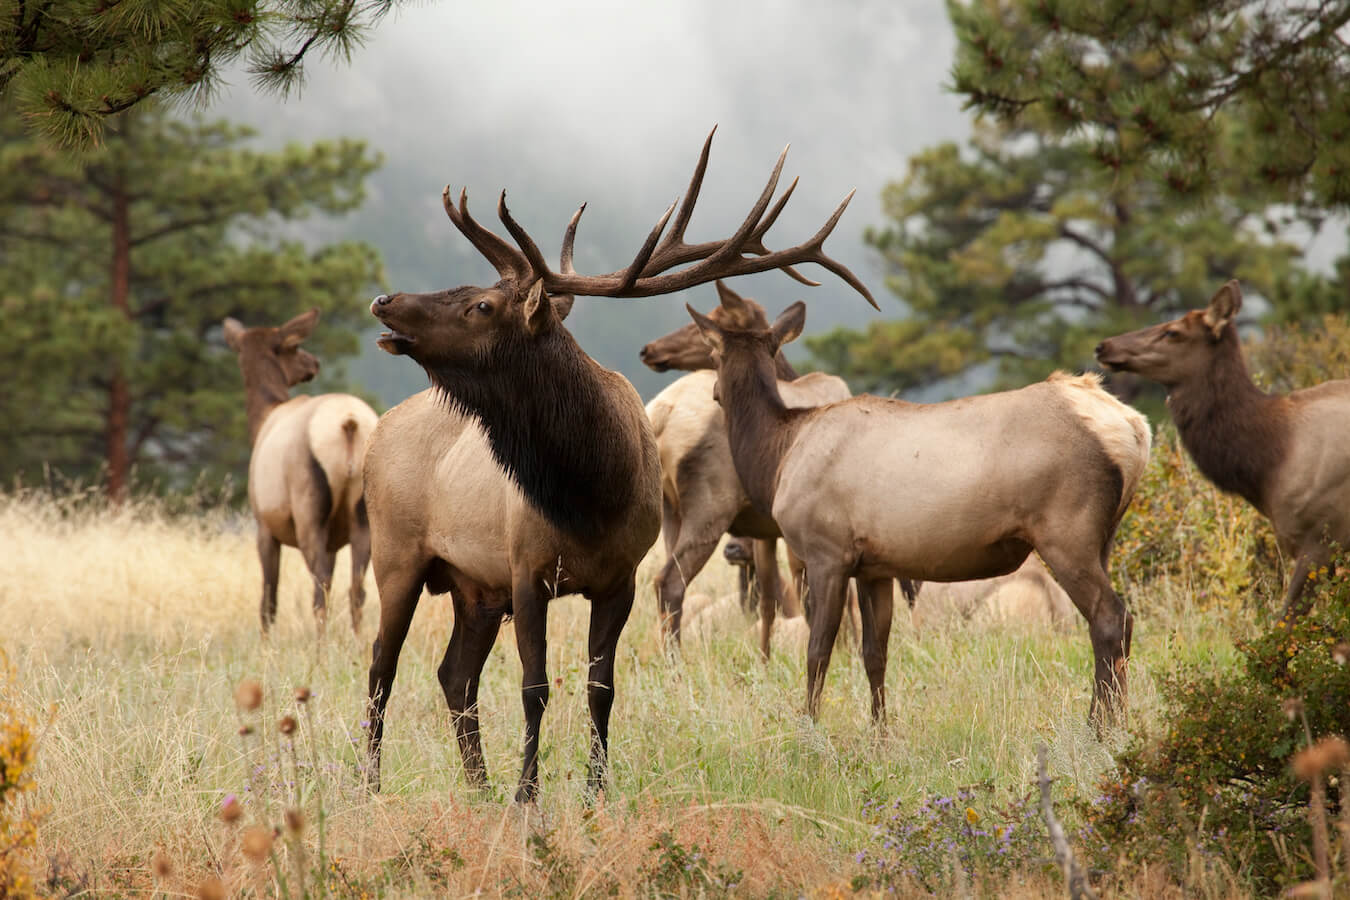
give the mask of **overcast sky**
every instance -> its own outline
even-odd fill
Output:
[[[626,264],[653,221],[685,188],[704,136],[718,124],[704,193],[688,233],[692,241],[729,235],[760,191],[781,148],[791,144],[782,184],[799,175],[802,183],[767,241],[771,249],[797,243],[815,231],[850,188],[858,193],[826,248],[866,282],[884,307],[881,315],[830,274],[806,267],[824,286],[807,289],[774,272],[740,280],[738,287],[776,312],[796,298],[808,301],[808,333],[901,312],[883,284],[877,256],[861,241],[864,228],[881,224],[880,195],[885,184],[904,175],[907,157],[931,143],[967,136],[970,122],[945,88],[954,43],[943,2],[766,2],[540,2],[509,0],[470,4],[445,1],[397,9],[378,25],[350,63],[312,59],[303,92],[286,100],[255,92],[241,74],[218,97],[208,114],[255,123],[266,141],[361,136],[385,156],[385,167],[371,182],[371,214],[352,217],[336,233],[364,237],[384,250],[392,290],[426,290],[496,280],[492,271],[450,227],[438,200],[443,185],[465,186],[480,220],[493,223],[496,194],[506,187],[513,212],[552,257],[571,212],[584,200],[589,205],[576,242],[579,271],[607,271]],[[651,300],[580,300],[568,324],[596,359],[629,375],[646,398],[671,378],[647,372],[636,359],[639,344],[687,321],[683,301],[705,309],[716,301],[711,287]],[[373,364],[387,368],[405,394],[426,384],[421,372],[407,359],[383,357]],[[408,225],[416,239],[387,240],[389,214]]]

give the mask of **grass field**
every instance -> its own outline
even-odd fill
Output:
[[[346,550],[340,557],[333,612],[324,640],[316,640],[307,574],[295,550],[284,551],[279,623],[269,640],[258,633],[259,576],[250,521],[223,511],[171,518],[149,503],[114,512],[99,505],[9,494],[0,499],[0,645],[14,674],[10,691],[39,724],[31,808],[43,812],[35,862],[60,890],[85,888],[99,895],[195,896],[211,876],[241,895],[419,896],[448,895],[830,896],[850,893],[869,873],[877,802],[906,810],[969,790],[970,814],[985,820],[1032,791],[1037,745],[1046,744],[1057,797],[1088,795],[1127,735],[1096,741],[1086,726],[1091,660],[1085,629],[958,627],[917,633],[904,612],[897,616],[887,677],[890,713],[884,733],[870,725],[863,668],[851,648],[836,652],[818,723],[804,717],[804,651],[780,645],[766,667],[739,621],[711,638],[688,641],[678,659],[667,658],[658,642],[651,577],[661,557],[655,549],[641,569],[637,606],[622,639],[612,729],[612,789],[594,806],[583,795],[587,732],[584,644],[587,603],[573,596],[551,604],[548,669],[554,685],[542,735],[542,799],[535,810],[509,803],[520,763],[520,669],[508,626],[488,662],[480,701],[491,797],[468,791],[435,672],[450,632],[449,598],[424,596],[403,654],[388,710],[383,794],[370,796],[361,781],[366,674],[378,611],[375,589],[359,636],[346,615]],[[1129,591],[1138,614],[1130,672],[1132,726],[1155,720],[1157,678],[1180,661],[1224,667],[1233,660],[1232,637],[1251,626],[1241,613],[1201,613],[1190,606],[1186,586],[1162,582]],[[988,896],[1060,896],[1061,881],[1034,853],[1004,881],[957,885]],[[714,596],[734,591],[734,574],[717,556],[690,590]],[[271,854],[250,863],[250,824],[281,827]],[[247,678],[263,684],[262,708],[252,713],[237,710],[234,689]],[[245,814],[236,824],[221,821],[227,796],[239,797]],[[303,829],[283,827],[287,809],[303,811]],[[299,722],[289,739],[276,724],[288,714]],[[1145,896],[1151,890],[1139,881],[1120,894]],[[313,692],[307,705],[294,700],[302,686]]]

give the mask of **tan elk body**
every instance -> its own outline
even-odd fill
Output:
[[[646,405],[660,452],[662,476],[662,534],[668,557],[657,579],[658,604],[668,634],[679,640],[685,589],[706,564],[724,533],[753,539],[754,566],[759,585],[762,654],[767,658],[777,601],[781,594],[786,616],[800,615],[795,576],[780,586],[776,547],[780,529],[772,520],[755,510],[739,480],[731,455],[723,411],[715,398],[716,375],[705,345],[692,324],[645,345],[640,356],[647,365],[659,371],[672,367],[697,369],[668,386]],[[844,380],[821,372],[799,376],[780,354],[776,360],[780,393],[789,407],[811,407],[852,396]],[[713,312],[720,320],[745,328],[757,321],[767,324],[762,307],[719,282],[716,286],[723,303]]]
[[[1102,390],[1095,376],[1052,375],[1047,381],[1018,390],[926,405],[864,395],[815,409],[793,410],[783,405],[773,373],[772,355],[801,332],[806,308],[797,302],[768,329],[732,331],[689,309],[713,348],[734,460],[752,501],[771,512],[791,549],[805,560],[814,605],[808,649],[807,709],[814,715],[845,604],[845,583],[851,575],[858,581],[864,663],[871,686],[873,717],[884,716],[884,674],[892,611],[891,578],[954,581],[1003,575],[1016,570],[1033,550],[1038,552],[1089,624],[1095,664],[1091,718],[1098,723],[1111,719],[1124,700],[1132,617],[1111,586],[1106,565],[1114,533],[1146,464],[1151,435],[1143,417]]]
[[[550,269],[537,246],[500,200],[497,214],[515,241],[514,247],[471,218],[463,192],[456,207],[447,189],[442,200],[452,223],[497,270],[500,280],[489,288],[468,286],[430,293],[381,295],[370,309],[387,327],[378,344],[389,353],[410,356],[426,370],[435,388],[394,408],[376,430],[367,458],[367,495],[375,536],[373,557],[382,615],[370,668],[368,761],[372,785],[378,787],[385,712],[399,656],[422,588],[451,592],[455,613],[452,635],[438,677],[454,722],[467,777],[477,786],[487,783],[478,725],[478,679],[504,615],[512,614],[521,664],[525,738],[517,801],[530,802],[538,795],[539,726],[551,692],[546,667],[546,608],[550,597],[579,592],[592,601],[588,641],[587,696],[592,726],[587,785],[594,792],[604,785],[617,644],[632,607],[637,566],[656,538],[660,520],[660,467],[655,440],[641,400],[625,378],[600,366],[581,349],[562,322],[574,295],[640,297],[668,293],[724,277],[814,262],[857,284],[851,273],[824,254],[823,244],[844,205],[810,241],[787,250],[768,252],[762,238],[787,199],[768,209],[783,158],[741,229],[725,241],[688,245],[683,237],[701,185],[712,140],[709,136],[680,209],[669,208],[626,269],[604,275],[580,275],[572,269],[572,250],[580,209],[564,233],[560,271]]]
[[[353,629],[359,629],[364,601],[364,577],[370,554],[370,536],[363,496],[362,462],[366,444],[378,418],[368,404],[353,395],[339,394],[289,397],[289,387],[312,378],[318,371],[318,361],[299,346],[317,324],[318,310],[314,309],[278,327],[247,328],[233,318],[225,319],[223,333],[228,346],[236,352],[244,379],[252,451],[249,464],[248,497],[257,525],[257,541],[263,576],[260,618],[265,632],[276,617],[281,544],[299,548],[315,581],[313,605],[319,620],[324,619],[338,549],[350,543],[352,570],[350,605]]]
[[[1330,561],[1333,544],[1350,547],[1350,380],[1331,381],[1285,395],[1263,393],[1248,373],[1234,319],[1241,307],[1241,289],[1235,280],[1221,287],[1204,310],[1194,310],[1173,321],[1110,338],[1097,347],[1097,359],[1108,368],[1136,373],[1168,388],[1167,405],[1182,442],[1202,473],[1224,491],[1241,495],[1271,521],[1282,551],[1296,562],[1286,594],[1285,618],[1306,612],[1305,593],[1309,574]]]

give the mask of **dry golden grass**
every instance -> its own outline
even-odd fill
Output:
[[[389,704],[383,794],[371,797],[361,779],[366,672],[378,611],[375,589],[361,635],[353,635],[346,614],[346,552],[341,553],[331,621],[321,641],[309,608],[310,580],[295,550],[284,550],[279,620],[269,640],[258,633],[259,576],[250,521],[228,512],[173,518],[146,502],[120,510],[29,495],[0,497],[0,541],[6,549],[0,577],[0,647],[20,673],[19,701],[42,718],[34,798],[47,812],[38,838],[43,862],[57,858],[63,883],[102,891],[192,894],[210,876],[232,892],[385,896],[468,895],[713,894],[736,871],[739,896],[851,894],[855,853],[872,839],[863,804],[870,795],[913,801],[987,783],[996,798],[1020,797],[1031,788],[1037,744],[1046,743],[1064,795],[1089,791],[1124,736],[1099,744],[1085,726],[1092,658],[1081,622],[1067,633],[1035,628],[935,629],[916,634],[902,611],[891,642],[888,728],[880,733],[867,721],[867,682],[852,650],[836,651],[819,723],[804,717],[804,658],[785,650],[764,666],[744,624],[687,644],[678,660],[666,657],[658,640],[651,578],[661,555],[654,550],[640,574],[639,601],[620,645],[617,698],[612,721],[612,789],[599,806],[588,805],[583,790],[588,721],[585,693],[585,600],[564,597],[550,606],[549,670],[555,684],[542,735],[542,799],[537,809],[521,810],[508,803],[520,762],[519,667],[508,626],[488,660],[480,702],[492,797],[469,795],[435,673],[450,630],[448,599],[424,596],[405,649]],[[1183,586],[1161,584],[1154,617],[1136,624],[1130,703],[1137,722],[1153,716],[1155,675],[1179,660],[1229,664],[1228,622],[1191,614]],[[275,859],[255,867],[240,854],[241,828],[258,823],[280,827]],[[1023,880],[979,888],[999,896],[1054,896],[1060,889],[1054,877],[1033,873]],[[717,556],[694,586],[714,598],[734,591],[735,575]],[[233,690],[246,677],[262,682],[263,706],[253,713],[236,710]],[[245,812],[234,824],[221,821],[221,803],[233,793]],[[304,811],[304,833],[296,838],[282,824],[287,808]],[[289,714],[299,721],[291,739],[279,734],[277,722]],[[307,705],[293,699],[299,687],[312,689]]]

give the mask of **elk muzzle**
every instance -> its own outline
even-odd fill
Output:
[[[370,308],[371,313],[391,330],[382,332],[376,339],[377,346],[393,355],[406,355],[417,341],[411,336],[400,332],[390,320],[394,315],[397,308],[396,300],[402,295],[392,295],[380,294],[372,302]]]

